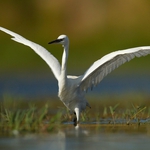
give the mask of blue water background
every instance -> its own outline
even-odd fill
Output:
[[[57,97],[58,89],[58,85],[56,80],[53,76],[47,75],[37,75],[36,73],[34,74],[18,75],[14,74],[4,75],[0,76],[0,97],[2,97],[6,94],[9,94],[15,96],[21,96],[29,98],[53,97]],[[112,75],[105,77],[98,86],[94,88],[92,92],[89,89],[88,95],[109,95],[113,94],[113,95],[133,93],[140,93],[148,95],[150,95],[150,77],[147,75],[134,75],[136,76],[131,75],[111,76]]]

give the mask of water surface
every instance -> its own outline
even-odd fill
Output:
[[[83,124],[85,125],[81,125],[79,129],[75,129],[73,125],[68,124],[57,130],[56,132],[52,133],[30,134],[21,135],[9,137],[1,137],[0,140],[0,149],[7,150],[62,150],[81,150],[85,149],[87,150],[96,149],[109,150],[107,149],[116,150],[140,150],[144,150],[149,149],[150,145],[150,125],[140,125],[142,126],[132,125],[129,126],[125,125],[97,125],[93,124],[89,125]]]
[[[3,97],[4,93],[9,94],[16,96],[21,96],[29,98],[45,97],[56,96],[57,98],[58,88],[58,84],[55,78],[53,76],[53,78],[49,75],[36,75],[36,72],[35,74],[17,75],[13,74],[2,76],[0,76],[0,97]],[[115,95],[133,93],[144,93],[145,95],[149,95],[150,91],[150,79],[148,75],[139,75],[141,76],[136,75],[132,75],[112,76],[111,75],[104,78],[98,86],[94,88],[92,92],[88,92],[88,95]]]

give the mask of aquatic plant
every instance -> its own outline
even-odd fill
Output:
[[[13,135],[17,135],[21,133],[28,132],[34,132],[38,133],[43,132],[53,132],[60,129],[67,124],[67,125],[71,124],[73,126],[72,121],[74,117],[74,114],[70,114],[68,110],[61,106],[54,100],[43,100],[42,102],[37,100],[32,101],[24,100],[20,98],[16,99],[6,96],[0,103],[0,134],[5,133]],[[121,124],[122,125],[129,125],[133,124],[137,125],[148,124],[150,123],[150,111],[149,102],[142,102],[141,106],[138,102],[125,104],[115,101],[113,102],[111,101],[107,102],[106,100],[104,105],[97,101],[98,105],[95,105],[95,103],[93,100],[92,109],[88,109],[81,114],[81,126],[87,124],[96,124],[100,127],[105,124],[106,125],[113,125],[113,126]],[[52,109],[56,107],[58,109]]]
[[[52,131],[52,129],[54,129],[61,123],[61,119],[62,114],[59,112],[55,115],[51,116],[50,114],[49,116],[48,109],[49,109],[48,104],[45,104],[43,107],[39,108],[36,106],[32,104],[29,104],[29,108],[22,110],[23,109],[11,110],[6,108],[2,108],[1,106],[0,117],[0,126],[1,132],[3,131],[8,132],[12,131],[12,133],[16,133],[26,131],[34,132],[47,131]]]

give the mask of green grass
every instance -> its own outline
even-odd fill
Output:
[[[58,113],[49,119],[48,112],[48,106],[49,105],[45,104],[46,105],[39,109],[33,105],[34,106],[29,106],[29,108],[24,110],[19,110],[21,109],[15,110],[9,110],[4,108],[1,112],[1,120],[0,125],[1,131],[16,131],[20,132],[21,131],[38,132],[48,130],[46,131],[50,130],[50,131],[55,128],[60,124],[60,121],[61,113]]]
[[[34,132],[38,133],[43,132],[53,132],[63,127],[65,122],[72,122],[74,115],[71,115],[67,109],[56,100],[40,100],[30,101],[19,98],[16,101],[13,97],[6,96],[0,104],[0,134],[17,135],[21,133],[28,132]],[[97,100],[91,102],[92,109],[86,109],[81,115],[81,124],[93,124],[93,123],[101,125],[103,124],[110,125],[122,124],[127,125],[135,124],[140,125],[145,124],[149,124],[150,110],[149,103],[147,100],[142,102],[136,101],[138,102],[132,101],[127,102],[123,101],[119,102],[115,99],[110,101],[102,101],[98,102]]]
[[[1,104],[0,113],[0,129],[1,133],[7,133],[9,134],[14,133],[12,134],[17,134],[21,132],[44,132],[53,131],[58,128],[61,123],[62,119],[61,120],[62,114],[59,110],[56,114],[52,115],[49,112],[49,108],[50,108],[48,103],[42,104],[44,105],[40,107],[33,103],[29,103],[28,106],[24,106],[27,108],[22,107],[23,104],[19,103],[18,108],[17,107],[14,103],[12,106],[14,107],[10,108],[9,105],[7,107],[5,103],[10,104],[10,102],[3,101]]]

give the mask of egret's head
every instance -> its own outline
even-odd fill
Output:
[[[67,36],[65,35],[60,35],[57,39],[50,42],[47,44],[55,44],[53,43],[58,44],[62,44],[63,46],[67,46],[69,44],[69,40]]]

